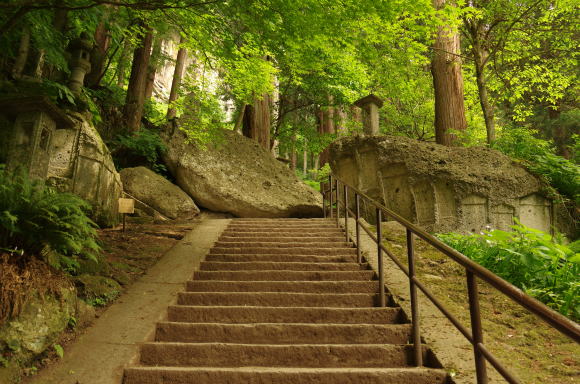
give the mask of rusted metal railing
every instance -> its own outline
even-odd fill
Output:
[[[323,185],[324,217],[334,218],[339,227],[341,221],[340,212],[342,207],[347,241],[353,241],[357,249],[357,262],[362,263],[360,241],[362,228],[377,245],[380,306],[386,306],[383,254],[386,254],[409,278],[411,304],[413,356],[416,366],[423,366],[420,328],[419,303],[417,296],[417,288],[436,306],[473,346],[477,381],[478,384],[487,384],[487,361],[491,364],[509,384],[521,383],[484,345],[478,293],[478,279],[485,281],[496,289],[546,322],[554,328],[577,342],[580,342],[580,325],[547,307],[542,303],[524,293],[519,289],[447,245],[417,226],[355,188],[350,186],[331,174],[329,178],[328,189]],[[465,268],[466,273],[471,329],[463,325],[434,295],[415,275],[415,261],[414,240],[415,236],[420,238],[451,259]],[[383,245],[381,223],[384,215],[394,220],[406,228],[408,268]],[[368,206],[375,207],[376,223],[376,236],[364,223],[361,217],[361,200]],[[348,221],[351,217],[355,219],[356,226],[355,239],[351,238],[348,229]],[[353,194],[354,212],[350,207],[348,194]]]

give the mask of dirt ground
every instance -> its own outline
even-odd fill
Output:
[[[580,383],[580,345],[563,335],[487,284],[479,281],[479,292],[484,331],[484,342],[494,355],[526,384],[561,384]],[[416,240],[417,270],[419,278],[445,305],[464,324],[469,326],[470,322],[464,269],[421,240]],[[387,229],[384,236],[389,240],[384,243],[399,260],[406,264],[406,235],[399,229]],[[455,367],[446,367],[452,373]],[[488,371],[494,370],[488,363]]]

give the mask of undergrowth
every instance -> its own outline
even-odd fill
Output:
[[[580,166],[573,162],[555,154],[554,150],[549,142],[538,138],[534,135],[534,131],[524,128],[514,128],[510,129],[505,129],[494,144],[494,148],[511,157],[522,161],[530,171],[546,179],[546,181],[562,195],[573,201],[576,205],[580,205]]]
[[[0,167],[0,250],[11,254],[23,263],[33,257],[39,258],[54,268],[73,273],[78,267],[78,258],[87,258],[95,261],[100,249],[96,241],[96,225],[87,215],[91,208],[90,204],[72,194],[58,192],[46,186],[42,182],[32,180],[22,171],[11,172]]]
[[[470,258],[554,309],[576,321],[580,320],[580,253],[578,253],[578,244],[574,243],[570,246],[564,245],[560,236],[552,236],[544,232],[518,224],[512,226],[513,232],[494,230],[480,234],[466,235],[451,233],[437,235],[441,240]]]
[[[166,173],[166,168],[161,162],[160,155],[167,150],[159,134],[155,131],[150,129],[143,128],[133,134],[123,135],[119,135],[112,144],[113,149],[112,151],[115,163],[118,169],[137,166],[144,165],[156,172],[162,174]]]

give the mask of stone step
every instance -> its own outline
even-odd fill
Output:
[[[332,221],[332,219],[326,218],[236,218],[231,221],[232,223],[243,222],[305,222],[303,223],[312,222],[325,222]]]
[[[247,324],[194,323],[162,322],[157,324],[155,341],[164,342],[206,343],[210,342],[219,343],[285,344],[304,344],[311,343],[314,339],[318,344],[406,344],[410,338],[411,324],[390,324],[386,325],[356,324],[345,325],[341,324],[273,324],[269,323]]]
[[[231,262],[294,262],[325,263],[329,262],[333,263],[354,262],[356,258],[352,255],[340,255],[336,256],[328,255],[295,255],[273,254],[214,254],[206,256],[206,261]]]
[[[372,280],[374,276],[374,272],[369,270],[351,271],[293,271],[263,270],[261,271],[198,271],[194,272],[193,280],[213,280],[236,281],[331,281],[360,280],[367,281]]]
[[[264,248],[269,248],[273,249],[278,248],[308,248],[312,247],[319,248],[354,248],[353,244],[344,241],[340,242],[321,242],[305,243],[301,241],[293,242],[273,242],[265,241],[257,242],[229,241],[219,241],[214,244],[214,247],[221,248],[258,248],[256,247]]]
[[[253,227],[246,226],[242,227],[227,227],[224,234],[237,233],[258,233],[263,236],[265,234],[291,233],[295,236],[322,236],[344,234],[343,230],[335,227],[308,228],[306,231],[304,228],[286,227]]]
[[[353,271],[369,269],[367,264],[360,264],[352,262],[348,263],[334,263],[326,262],[312,263],[290,262],[224,262],[206,261],[201,263],[200,270],[205,271],[237,271],[246,270],[250,271],[269,270],[311,271]]]
[[[168,321],[175,322],[205,323],[212,322],[236,324],[247,323],[298,323],[321,324],[392,324],[401,320],[402,314],[400,307],[346,308],[284,307],[256,307],[234,306],[185,306],[173,305],[168,307]]]
[[[285,345],[237,344],[213,343],[182,343],[159,342],[155,343],[143,343],[141,349],[141,364],[155,366],[237,367],[243,366],[260,367],[276,366],[281,367],[297,367],[328,368],[335,367],[366,368],[375,367],[380,368],[407,367],[412,363],[412,348],[406,345],[378,344],[307,344]]]
[[[237,237],[266,238],[269,236],[283,237],[287,237],[305,239],[321,237],[337,237],[344,238],[345,235],[343,231],[338,229],[334,230],[303,233],[296,232],[290,231],[261,231],[257,232],[249,231],[229,231],[227,230],[222,233],[222,236],[227,237]]]
[[[211,249],[209,254],[271,254],[276,253],[306,255],[356,255],[356,248],[332,248],[298,247],[282,247],[278,248],[274,247],[254,247],[248,246],[246,247],[214,247]]]
[[[305,293],[255,292],[179,292],[177,300],[177,305],[218,306],[259,306],[282,307],[345,307],[349,308],[364,307],[373,307],[377,301],[377,295],[373,294],[327,294]]]
[[[290,221],[282,222],[271,221],[267,222],[248,222],[232,221],[227,228],[250,228],[254,227],[261,228],[299,228],[303,229],[318,228],[337,228],[336,221],[305,222],[294,222]]]
[[[273,242],[282,243],[280,242],[295,243],[322,243],[335,242],[339,243],[342,242],[346,244],[345,240],[345,236],[326,236],[310,237],[270,236],[264,235],[259,237],[245,236],[232,236],[228,235],[219,237],[219,242],[239,242],[250,243]],[[353,245],[349,243],[348,245]]]
[[[197,281],[187,281],[186,290],[190,292],[289,292],[318,293],[374,293],[378,292],[378,282],[374,281],[342,281],[338,282],[332,281],[302,281],[298,282],[290,281],[281,281],[277,282],[263,281]]]
[[[444,384],[448,382],[448,375],[443,369],[420,368],[305,368],[255,367],[218,368],[164,367],[137,367],[126,369],[125,373],[124,384],[230,384],[234,383],[261,384],[356,384]]]

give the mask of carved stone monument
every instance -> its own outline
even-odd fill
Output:
[[[83,32],[79,38],[72,40],[67,49],[71,56],[70,55],[69,65],[71,70],[71,74],[69,79],[68,86],[71,90],[73,94],[78,95],[80,94],[84,81],[85,75],[91,71],[90,53],[93,46],[88,35]]]
[[[70,129],[73,125],[72,120],[62,111],[44,97],[26,97],[0,100],[0,112],[14,121],[13,127],[5,127],[2,134],[8,142],[7,165],[10,170],[19,167],[24,168],[32,178],[41,179],[47,179],[53,138],[58,129]]]

